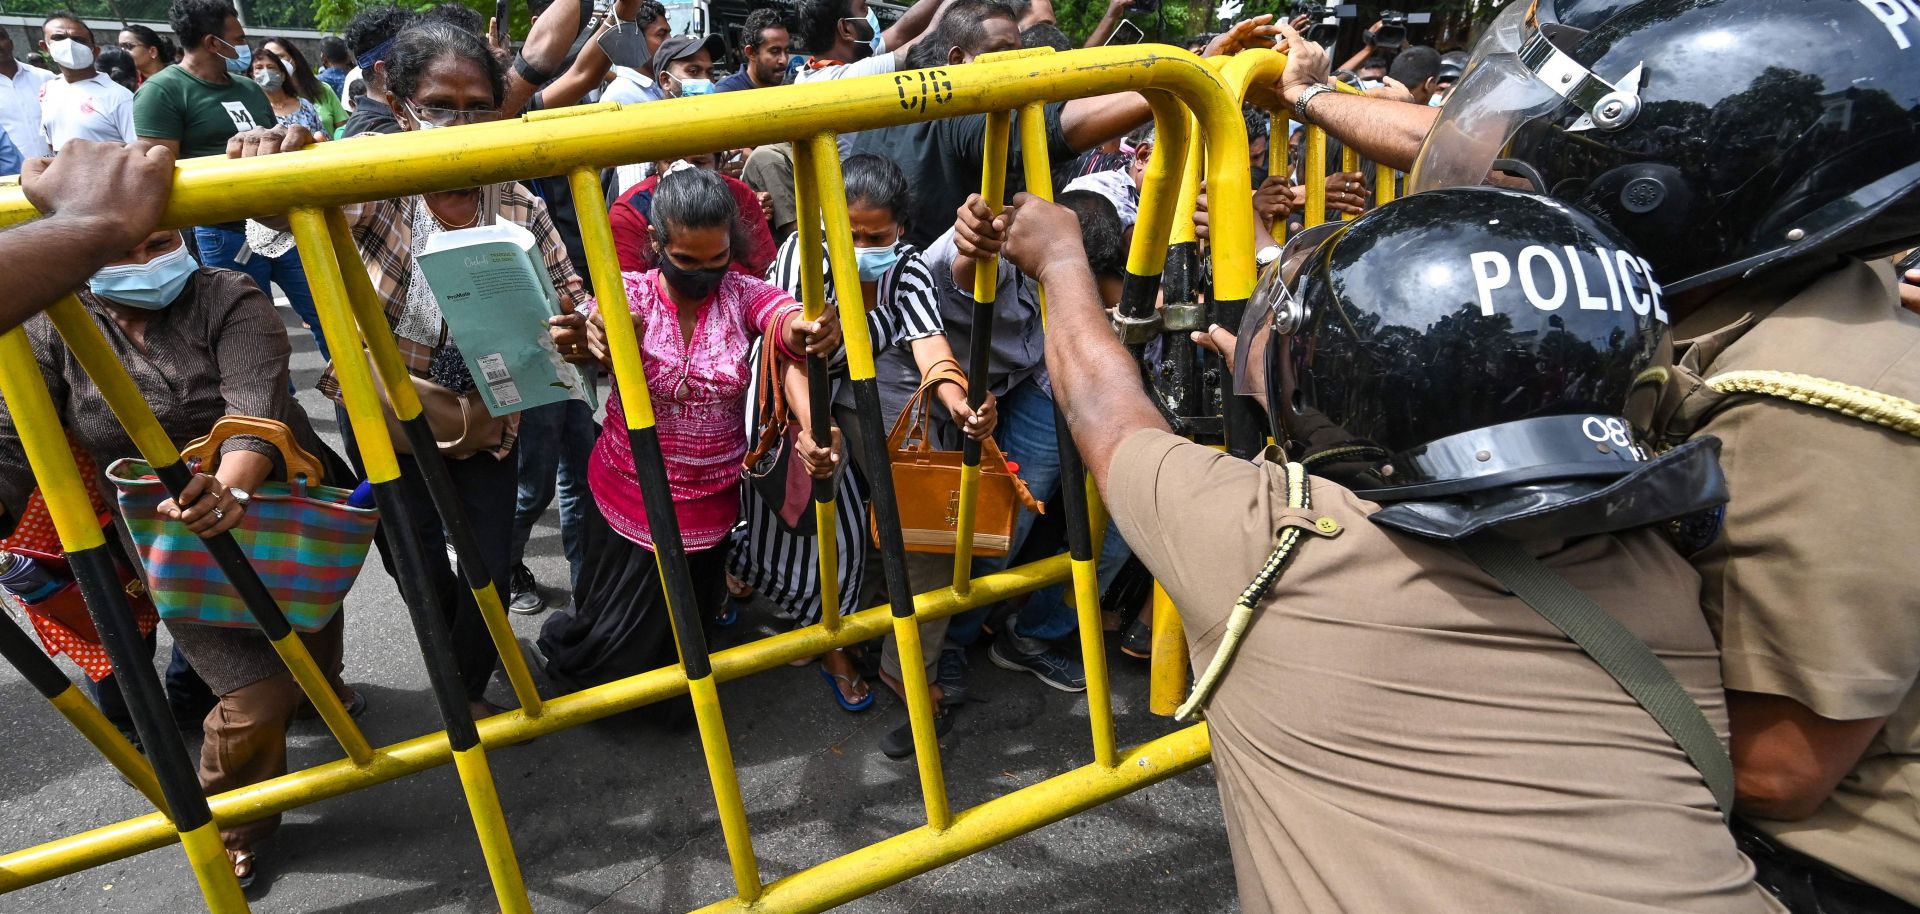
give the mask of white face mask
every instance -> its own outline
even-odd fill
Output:
[[[52,59],[63,68],[73,70],[83,70],[93,65],[94,59],[93,51],[87,46],[71,38],[63,38],[47,42],[47,50]]]

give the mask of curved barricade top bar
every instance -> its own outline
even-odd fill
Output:
[[[613,106],[478,125],[325,144],[294,155],[235,160],[212,157],[181,162],[163,223],[175,227],[218,223],[289,210],[294,205],[324,207],[567,173],[571,168],[653,161],[727,147],[781,142],[817,133],[822,124],[844,133],[944,117],[1014,109],[1026,103],[1133,90],[1162,90],[1179,98],[1197,117],[1221,171],[1246,170],[1245,144],[1231,142],[1241,118],[1223,80],[1196,55],[1165,45],[1089,49],[819,83],[662,101],[636,107]],[[1251,294],[1251,237],[1214,238],[1216,265],[1229,280],[1220,296],[1242,300]],[[0,188],[0,228],[26,221],[38,214],[16,187]],[[1222,223],[1250,222],[1250,200],[1224,199],[1215,206]]]

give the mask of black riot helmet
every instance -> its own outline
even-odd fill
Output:
[[[1644,251],[1671,294],[1789,259],[1837,255],[1881,257],[1920,241],[1920,17],[1896,0],[1514,0],[1488,28],[1417,159],[1411,182],[1415,191],[1494,180],[1549,193],[1605,218]]]
[[[1669,353],[1667,315],[1651,269],[1621,234],[1589,214],[1547,196],[1490,187],[1460,187],[1404,197],[1355,219],[1303,232],[1262,277],[1240,334],[1236,382],[1241,393],[1264,394],[1278,436],[1304,463],[1358,465],[1341,480],[1388,508],[1375,520],[1425,535],[1453,538],[1493,526],[1515,535],[1575,535],[1636,526],[1684,514],[1724,498],[1711,438],[1654,460],[1621,417],[1631,394],[1657,391]],[[1606,506],[1622,492],[1638,493],[1629,506]]]

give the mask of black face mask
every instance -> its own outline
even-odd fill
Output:
[[[690,299],[703,300],[711,296],[723,280],[729,268],[725,266],[690,270],[680,267],[663,254],[658,261],[663,278],[673,290]]]

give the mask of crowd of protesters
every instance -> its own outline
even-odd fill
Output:
[[[786,144],[724,149],[607,169],[596,202],[608,211],[700,617],[714,627],[763,611],[794,627],[817,623],[828,591],[846,614],[885,602],[867,521],[872,476],[863,443],[886,432],[924,386],[936,447],[988,440],[1015,462],[1037,508],[1060,497],[1063,474],[1038,281],[999,255],[1004,232],[975,189],[989,155],[984,114],[841,134],[845,198],[883,409],[876,429],[855,408],[837,306],[847,292],[828,273],[822,316],[805,317],[793,150]],[[1074,48],[1045,1],[921,0],[887,25],[864,0],[799,0],[791,14],[756,9],[737,36],[678,34],[657,0],[619,0],[595,22],[570,2],[543,8],[519,46],[463,6],[365,9],[311,61],[292,38],[249,36],[229,0],[173,0],[166,33],[130,24],[107,46],[77,14],[46,16],[35,51],[48,67],[18,60],[12,36],[0,29],[0,175],[16,173],[78,141],[146,145],[179,157],[290,155],[317,143],[498,121],[534,111],[607,101],[630,105],[970,63],[981,55],[1030,47]],[[489,575],[502,584],[510,611],[546,618],[536,644],[546,677],[567,690],[599,685],[672,663],[676,655],[653,537],[623,417],[629,397],[614,389],[599,416],[581,400],[536,407],[508,418],[493,440],[445,461]],[[271,310],[276,292],[309,329],[327,366],[316,387],[337,405],[344,398],[330,360],[365,356],[323,336],[295,240],[284,221],[265,218],[110,240],[80,297],[178,443],[200,436],[224,413],[281,419],[345,481],[365,474],[343,406],[334,407],[347,444],[345,461],[320,441],[289,390],[288,342]],[[410,373],[460,394],[473,386],[416,258],[432,235],[505,219],[529,231],[564,306],[549,330],[556,350],[602,379],[611,362],[569,182],[552,177],[347,206],[351,234]],[[923,624],[923,656],[903,659],[892,638],[815,657],[827,700],[853,714],[875,706],[875,682],[903,693],[902,663],[923,663],[943,735],[970,699],[969,664],[981,658],[1064,692],[1086,689],[1073,594],[1061,587]],[[174,624],[168,693],[182,725],[205,729],[200,779],[212,793],[285,773],[285,729],[301,692],[258,633]],[[1117,306],[1154,134],[1146,98],[1127,92],[1045,105],[1043,142],[1102,306]],[[835,490],[838,580],[822,581],[811,538],[742,478],[773,399],[793,405],[795,459]],[[1246,109],[1258,247],[1269,248],[1307,209],[1299,131],[1273,138],[1268,114]],[[1462,74],[1465,53],[1412,45],[1389,54],[1370,45],[1331,75],[1379,98],[1437,108]],[[44,317],[27,329],[69,428],[100,465],[137,454]],[[472,590],[436,555],[424,585],[439,593],[468,705],[478,718],[503,712],[487,695],[499,662]],[[1111,524],[1096,558],[1106,620],[1131,656],[1151,653],[1143,567]],[[244,518],[247,492],[276,470],[272,456],[238,447],[239,456],[195,480],[205,505],[172,511],[200,533],[229,529]],[[1058,518],[1022,507],[1005,555],[975,559],[976,577],[1065,548]],[[32,489],[17,429],[0,412],[0,529],[19,516]],[[570,570],[566,582],[536,582],[524,559],[531,530],[555,506]],[[399,479],[419,543],[448,541],[420,464],[401,454]],[[974,275],[995,261],[998,286],[984,375],[962,370],[975,327]],[[1279,28],[1263,15],[1189,43],[1207,57],[1272,44]],[[1323,182],[1328,214],[1354,216],[1372,208],[1372,173],[1337,172]],[[357,713],[366,705],[340,677],[343,617],[308,640],[338,694]],[[270,818],[222,831],[237,875],[252,878],[255,845],[277,822]],[[912,553],[905,566],[916,593],[951,581],[951,555]],[[915,751],[905,715],[876,748],[897,759]],[[631,22],[644,48],[591,40]],[[1127,5],[1117,2],[1084,44],[1102,45]],[[131,727],[109,681],[96,692],[116,724]],[[804,405],[818,395],[833,403],[825,435]],[[803,368],[812,355],[828,357],[827,392]],[[1018,167],[1007,170],[1008,198],[1024,188]]]

